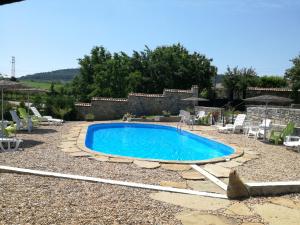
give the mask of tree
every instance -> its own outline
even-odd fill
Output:
[[[245,99],[246,97],[246,92],[248,87],[251,86],[256,86],[257,82],[258,82],[258,78],[257,74],[253,68],[252,67],[250,68],[243,68],[239,71],[240,75],[238,82],[238,87],[239,95],[242,94],[242,99]]]
[[[300,53],[298,56],[291,60],[291,61],[293,64],[294,65],[290,68],[286,70],[285,74],[285,78],[286,78],[291,82],[292,86],[293,94],[292,92],[292,97],[295,101],[295,102],[299,103],[300,101],[299,91],[298,91],[300,88]]]
[[[254,69],[252,68],[245,68],[239,69],[238,67],[234,67],[232,70],[230,67],[227,67],[227,70],[223,79],[222,82],[228,93],[228,98],[231,102],[233,100],[235,95],[239,97],[240,97],[241,94],[243,99],[246,98],[246,91],[249,86],[256,86],[258,79],[257,75]]]
[[[268,88],[278,88],[285,87],[287,86],[287,82],[285,78],[277,76],[263,76],[259,78],[258,85],[259,87]]]
[[[226,89],[228,94],[228,97],[229,101],[232,101],[234,97],[234,96],[238,91],[238,85],[240,73],[237,66],[232,69],[229,67],[227,67],[227,71],[225,73],[223,78],[222,83]]]
[[[161,93],[164,88],[173,88],[186,89],[195,84],[199,86],[200,91],[205,88],[209,91],[211,88],[212,77],[216,75],[217,68],[210,64],[213,61],[198,53],[189,53],[187,49],[180,44],[158,47],[152,51],[146,46],[145,50],[140,52],[133,51],[132,57],[123,52],[112,54],[102,47],[96,47],[92,49],[90,55],[86,55],[81,59],[79,59],[80,71],[79,75],[75,77],[72,83],[72,90],[77,100],[82,101],[88,101],[95,96],[118,97],[126,97],[129,92]]]

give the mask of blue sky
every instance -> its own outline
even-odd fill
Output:
[[[58,69],[78,67],[77,59],[90,52],[93,46],[102,45],[112,52],[124,51],[129,54],[134,50],[143,50],[146,44],[152,49],[158,46],[181,42],[189,51],[197,51],[213,59],[213,64],[217,66],[219,73],[223,73],[227,66],[251,67],[255,68],[259,75],[270,74],[283,75],[285,70],[291,66],[290,59],[300,54],[300,0],[294,0],[105,0],[25,0],[24,2],[0,6],[0,73],[10,74],[11,56],[16,56],[16,72],[17,76],[39,72],[43,72]]]

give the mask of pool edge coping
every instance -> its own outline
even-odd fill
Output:
[[[214,163],[230,161],[243,155],[244,153],[243,149],[240,147],[233,146],[230,144],[224,143],[223,141],[215,140],[212,138],[208,136],[203,136],[202,137],[216,141],[220,143],[228,146],[232,148],[234,151],[233,153],[225,157],[220,157],[208,160],[195,160],[183,161],[169,160],[147,159],[134,157],[130,157],[101,153],[90,149],[85,146],[85,141],[86,135],[88,128],[90,125],[99,124],[116,123],[114,122],[123,123],[127,123],[129,122],[117,121],[94,121],[96,122],[84,123],[80,131],[77,139],[76,142],[77,147],[83,151],[91,154],[113,158],[120,158],[132,160],[156,162],[170,164],[196,164],[200,165],[203,164]],[[154,123],[150,122],[146,124],[161,125],[172,127],[175,127],[171,125],[161,124],[160,124],[153,122]],[[183,128],[184,131],[189,132],[195,135],[200,136],[202,136],[196,133],[190,130],[184,129]],[[143,122],[135,122],[133,123],[144,124]]]

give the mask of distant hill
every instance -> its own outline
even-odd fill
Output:
[[[45,72],[37,73],[20,77],[19,79],[22,80],[44,81],[55,81],[68,82],[72,80],[79,72],[79,69],[75,68],[71,69],[65,69],[57,70],[49,72]]]

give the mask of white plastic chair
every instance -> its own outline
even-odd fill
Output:
[[[14,138],[9,138],[1,137],[0,140],[0,150],[3,151],[14,151],[18,149],[20,144],[24,141],[23,140]]]
[[[38,110],[37,111],[36,107],[30,107],[31,110],[37,118],[41,119],[41,121],[43,121],[52,123],[57,124],[62,124],[64,121],[60,119],[53,118],[52,116],[42,116]]]
[[[287,147],[295,149],[300,153],[300,137],[298,136],[286,136],[284,141],[283,144]]]
[[[242,130],[243,128],[244,123],[246,116],[246,114],[238,114],[234,122],[234,124],[226,124],[225,127],[219,126],[218,127],[218,131],[222,133],[224,133],[233,132],[233,133],[239,130]]]
[[[19,130],[29,130],[27,131],[31,132],[33,128],[33,125],[30,117],[29,116],[28,121],[22,120],[19,118],[15,110],[10,110],[10,113],[14,122],[16,123],[16,129]]]
[[[1,130],[0,131],[0,151],[14,151],[18,149],[20,144],[24,141],[23,140],[15,138],[11,138],[7,137],[3,134]]]

